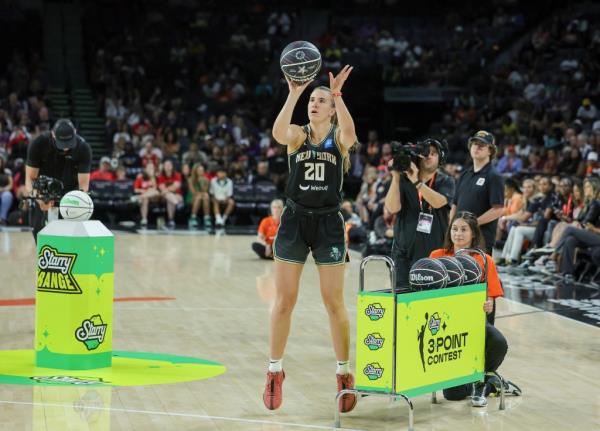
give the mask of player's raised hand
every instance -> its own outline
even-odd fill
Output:
[[[292,80],[286,76],[285,77],[285,78],[288,84],[289,92],[293,94],[300,95],[305,90],[308,85],[314,81],[314,79],[309,80],[303,83],[300,83]]]
[[[330,88],[333,93],[340,92],[346,80],[353,69],[353,67],[347,65],[335,76],[331,73],[333,72],[329,72]]]

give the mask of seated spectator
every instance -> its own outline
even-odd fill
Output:
[[[271,202],[270,209],[271,215],[268,216],[262,219],[259,225],[258,232],[258,237],[257,241],[252,243],[252,250],[262,259],[273,259],[273,253],[272,246],[279,227],[280,220],[284,205],[282,200],[276,199]]]
[[[205,174],[205,169],[202,163],[196,163],[193,167],[190,175],[188,178],[188,191],[189,201],[191,204],[191,213],[188,225],[190,229],[194,229],[198,227],[197,217],[198,211],[202,205],[204,226],[207,231],[211,228],[210,203],[210,199],[209,190],[210,182],[208,178]]]
[[[182,163],[193,167],[196,163],[200,163],[205,166],[208,161],[208,155],[203,151],[199,150],[198,144],[195,142],[190,142],[189,150],[184,153],[182,157]]]
[[[583,184],[583,194],[584,202],[583,207],[571,221],[567,220],[563,220],[556,225],[553,230],[551,240],[546,247],[536,249],[536,252],[541,253],[541,252],[556,253],[556,250],[564,233],[568,227],[573,227],[583,229],[590,223],[594,223],[595,219],[598,215],[597,213],[600,208],[598,206],[600,203],[597,198],[600,192],[600,180],[597,178],[587,178]],[[558,255],[554,254],[550,256],[541,256],[534,264],[542,266],[546,266],[548,261],[556,261]],[[548,269],[553,269],[554,265],[550,264]],[[575,194],[575,186],[574,188],[574,196]]]
[[[143,148],[140,150],[139,155],[142,162],[142,166],[144,166],[148,163],[153,163],[157,169],[162,159],[162,151],[158,148],[154,147],[154,138],[150,136],[144,138]]]
[[[123,166],[126,170],[127,175],[132,178],[135,178],[142,168],[142,161],[139,155],[135,150],[135,148],[131,142],[126,142],[124,152],[120,155],[118,159],[119,165]]]
[[[504,185],[504,207],[502,215],[498,222],[496,236],[496,241],[501,240],[508,231],[508,224],[509,220],[505,217],[518,213],[523,206],[523,195],[521,192],[518,182],[511,178],[506,178]]]
[[[273,183],[273,182],[269,173],[269,165],[267,161],[260,161],[257,165],[256,173],[253,177],[252,184],[261,183]]]
[[[498,161],[497,168],[498,172],[505,175],[510,176],[517,174],[521,172],[523,168],[523,162],[520,157],[516,154],[515,145],[509,145],[506,149],[504,156]]]
[[[586,130],[590,129],[595,120],[599,119],[598,115],[598,111],[595,105],[590,102],[592,101],[588,98],[583,98],[581,105],[578,109],[576,115],[577,119],[581,120]]]
[[[233,212],[235,205],[233,198],[233,183],[231,179],[227,177],[226,169],[221,166],[217,171],[217,176],[211,180],[210,187],[210,195],[212,196],[213,210],[215,217],[215,224],[217,228],[223,228],[229,215]]]
[[[14,198],[12,192],[13,182],[12,173],[6,166],[6,161],[4,157],[0,155],[0,226],[7,225],[8,215],[13,203]]]
[[[360,244],[366,242],[367,238],[367,232],[363,226],[360,216],[354,211],[352,202],[348,200],[344,200],[341,206],[341,210],[345,223],[347,238],[348,242],[354,244]]]
[[[111,160],[108,156],[103,156],[100,161],[99,169],[94,171],[90,174],[90,181],[115,181],[115,174],[111,170]]]
[[[537,225],[532,242],[532,247],[543,247],[545,243],[550,241],[551,233],[557,223],[563,221],[570,223],[573,219],[573,213],[575,206],[573,196],[573,182],[571,178],[567,176],[561,178],[557,176],[558,180],[558,192],[555,196],[553,202],[550,207],[545,210],[544,215]]]
[[[542,177],[539,182],[539,186],[540,194],[533,199],[529,203],[525,212],[518,215],[515,219],[519,224],[512,227],[509,231],[508,237],[504,245],[502,252],[502,258],[507,265],[516,265],[521,257],[522,250],[525,240],[532,240],[538,223],[544,216],[544,212],[551,207],[555,199],[552,183],[548,177]]]
[[[163,162],[163,168],[157,180],[159,191],[163,199],[166,203],[167,209],[167,221],[166,228],[170,230],[175,229],[175,223],[174,218],[177,207],[183,203],[182,188],[182,178],[181,174],[175,170],[173,163],[169,158]]]
[[[564,231],[557,244],[555,253],[551,256],[559,262],[561,274],[565,277],[565,282],[574,282],[575,256],[575,252],[576,248],[581,248],[600,247],[600,202],[596,198],[592,203],[586,218],[582,223],[582,227],[568,226]]]
[[[368,225],[369,223],[369,215],[367,205],[371,199],[375,192],[373,185],[377,179],[377,169],[372,166],[368,166],[364,171],[363,176],[363,180],[358,194],[355,201],[356,203],[357,211],[363,224]]]
[[[147,220],[149,205],[150,202],[159,200],[160,198],[155,171],[155,167],[153,163],[148,163],[144,169],[143,173],[139,173],[134,183],[134,192],[140,203],[140,208],[141,218],[140,227],[143,229],[147,228]]]

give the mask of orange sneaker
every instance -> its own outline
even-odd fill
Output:
[[[265,385],[265,389],[263,395],[263,401],[267,409],[272,410],[278,409],[282,403],[282,383],[285,378],[285,374],[283,371],[279,372],[267,372],[267,380]]]
[[[354,408],[357,402],[356,394],[344,394],[341,398],[339,408],[340,412],[344,413],[349,412]],[[337,384],[338,392],[344,389],[354,389],[354,376],[350,373],[344,375],[336,374],[337,380]]]

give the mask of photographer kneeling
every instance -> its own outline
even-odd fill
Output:
[[[45,226],[50,210],[50,220],[58,218],[57,208],[54,208],[64,193],[74,190],[88,191],[92,156],[91,148],[83,138],[76,134],[76,129],[69,119],[58,119],[51,132],[43,132],[28,147],[26,167],[26,180],[25,185],[26,191],[35,201],[30,210],[30,224],[33,228],[34,239],[37,243],[37,233]]]
[[[385,208],[392,214],[397,214],[394,230],[394,240],[391,253],[396,266],[396,288],[409,289],[408,274],[413,263],[418,259],[429,256],[430,252],[442,246],[447,228],[450,207],[455,191],[455,183],[453,178],[438,169],[445,159],[448,147],[435,139],[427,139],[426,141],[406,145],[394,144],[394,156],[391,163],[392,181],[385,199]]]

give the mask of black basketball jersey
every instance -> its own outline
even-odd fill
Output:
[[[302,127],[308,137],[296,151],[288,154],[289,177],[286,190],[287,197],[297,203],[305,207],[314,208],[332,207],[340,204],[342,200],[343,173],[344,157],[336,140],[336,126],[332,125],[330,130],[322,142],[316,144],[311,141],[309,125]]]

